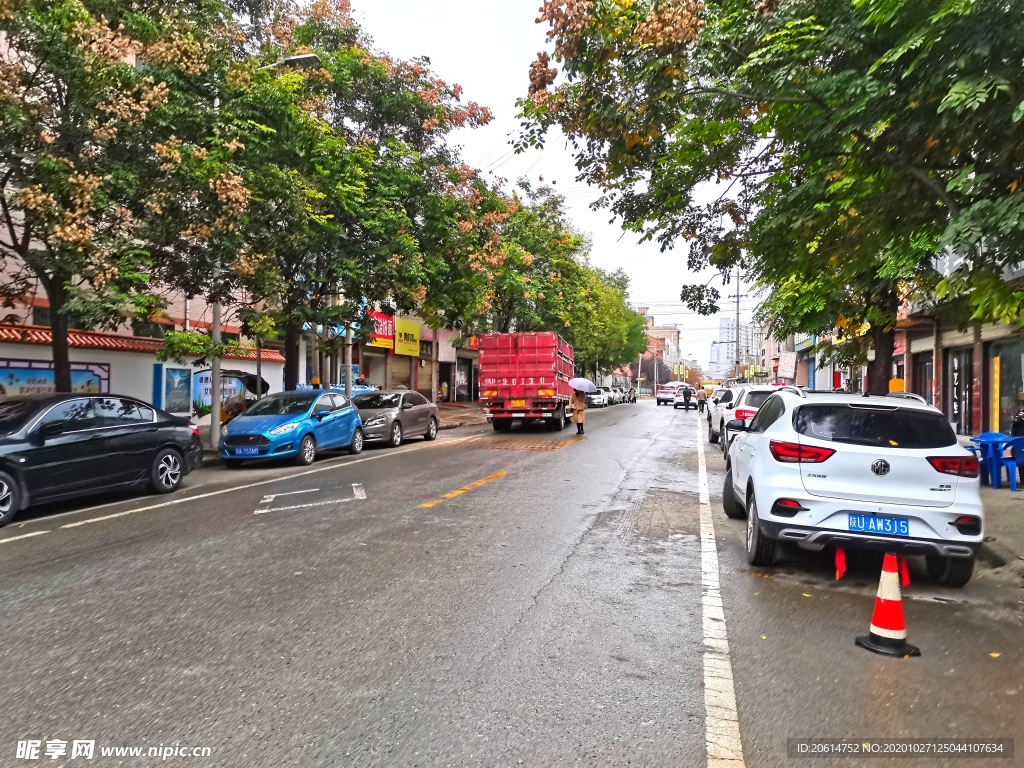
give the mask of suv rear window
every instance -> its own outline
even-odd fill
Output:
[[[793,419],[794,428],[800,434],[822,440],[884,448],[929,449],[948,447],[958,443],[953,430],[942,414],[918,410],[887,407],[867,407],[842,404],[809,404],[796,408]]]
[[[768,398],[773,392],[770,391],[766,392],[749,392],[745,399],[744,405],[754,408],[759,408]]]

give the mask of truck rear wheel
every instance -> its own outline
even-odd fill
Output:
[[[566,411],[565,407],[560,407],[553,418],[548,421],[553,430],[560,431],[564,429],[567,423]]]
[[[511,430],[511,420],[505,419],[496,419],[492,421],[493,430],[497,432],[505,432]]]

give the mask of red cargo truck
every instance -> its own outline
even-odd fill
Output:
[[[506,431],[516,419],[525,422],[543,420],[559,431],[568,423],[570,416],[567,406],[572,392],[567,381],[574,375],[574,349],[555,332],[488,333],[479,337],[479,373],[481,400],[484,409],[489,415],[495,431]]]

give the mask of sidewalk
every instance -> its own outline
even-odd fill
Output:
[[[1005,485],[996,490],[988,486],[981,486],[981,496],[985,512],[985,541],[981,553],[981,558],[993,567],[993,576],[1008,582],[1014,582],[1020,587],[1024,587],[1024,489],[1015,493],[1010,491]]]
[[[438,412],[440,423],[439,427],[443,430],[466,426],[486,424],[488,419],[478,403],[455,404],[445,403],[438,403]]]

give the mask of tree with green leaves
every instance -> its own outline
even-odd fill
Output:
[[[0,297],[8,307],[40,286],[49,303],[56,388],[70,391],[67,333],[69,327],[117,326],[132,316],[146,318],[163,304],[152,288],[152,270],[174,243],[165,236],[173,229],[175,238],[188,224],[163,211],[166,152],[177,131],[187,132],[208,105],[213,85],[227,55],[230,16],[217,2],[188,2],[143,8],[132,2],[71,0],[1,0],[0,5],[0,209]],[[237,212],[215,193],[209,200],[227,227]],[[206,170],[201,188],[191,185],[188,195],[225,181]],[[193,157],[196,163],[206,162],[201,152]]]
[[[690,268],[716,267],[726,276],[738,263],[766,289],[779,292],[764,306],[777,331],[828,331],[840,323],[854,329],[869,325],[876,350],[872,389],[886,386],[898,300],[912,294],[970,295],[977,318],[1005,316],[1021,306],[1017,289],[1000,282],[1001,271],[1019,260],[1023,221],[1020,217],[1024,100],[1024,18],[1008,0],[856,0],[840,4],[818,0],[728,0],[708,6],[689,0],[602,2],[549,0],[542,9],[565,81],[553,88],[559,73],[545,52],[531,70],[531,96],[522,102],[526,142],[541,142],[548,127],[558,123],[576,143],[581,177],[604,188],[603,201],[631,228],[670,247],[686,241]],[[964,272],[938,284],[931,257],[947,246],[967,255]],[[717,311],[718,291],[706,286],[687,286],[681,296],[699,312]],[[998,285],[995,303],[970,289]]]

